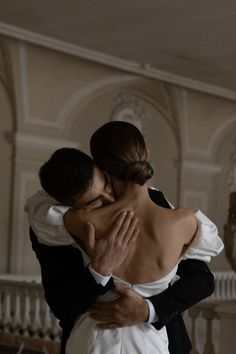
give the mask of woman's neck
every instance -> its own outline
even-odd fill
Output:
[[[123,198],[127,198],[126,197],[130,199],[130,196],[136,197],[143,200],[147,198],[150,199],[148,192],[148,186],[146,182],[143,186],[140,185],[132,182],[124,181],[121,180],[117,178],[112,178],[113,187],[116,195],[117,199]]]

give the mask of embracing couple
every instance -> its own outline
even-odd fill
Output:
[[[223,249],[223,245],[215,226],[200,210],[194,213],[188,209],[179,208],[174,209],[159,190],[148,188],[148,180],[153,176],[153,170],[149,162],[149,153],[143,137],[139,130],[130,123],[114,121],[105,124],[94,133],[90,142],[92,158],[77,149],[65,148],[57,150],[41,168],[39,174],[41,184],[44,190],[37,193],[28,200],[25,208],[29,217],[31,243],[41,266],[42,278],[46,299],[52,311],[59,320],[62,328],[62,338],[61,353],[72,354],[150,354],[186,354],[190,352],[191,346],[182,317],[182,312],[214,292],[214,279],[206,263]]]

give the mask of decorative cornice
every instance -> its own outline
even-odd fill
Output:
[[[17,148],[37,149],[44,150],[48,150],[57,149],[63,147],[72,147],[77,148],[79,147],[79,143],[74,141],[69,141],[65,140],[55,139],[48,137],[41,136],[28,134],[17,132],[15,135],[15,144]]]
[[[65,53],[70,54],[85,59],[98,63],[107,65],[119,69],[147,77],[156,79],[173,84],[209,94],[236,101],[236,92],[231,90],[184,77],[177,75],[153,68],[148,65],[141,63],[141,64],[117,58],[113,56],[94,51],[75,45],[59,40],[16,27],[2,22],[0,22],[0,34],[1,34],[34,44],[39,45]]]
[[[207,162],[188,160],[187,159],[182,161],[182,170],[185,169],[194,170],[195,172],[198,171],[198,172],[210,175],[213,175],[218,173],[221,172],[222,168],[222,166],[213,164],[211,162]]]

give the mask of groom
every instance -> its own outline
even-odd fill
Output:
[[[89,267],[84,267],[80,251],[72,245],[73,241],[68,235],[63,224],[63,215],[57,210],[49,207],[57,202],[42,192],[32,197],[28,202],[26,207],[32,228],[30,232],[32,246],[41,265],[42,279],[45,292],[45,297],[52,311],[59,320],[62,328],[62,340],[61,353],[64,353],[65,344],[77,317],[89,309],[92,316],[102,323],[103,328],[112,328],[126,326],[142,321],[150,321],[158,330],[166,325],[169,341],[169,349],[171,354],[186,354],[190,352],[191,346],[181,314],[185,310],[197,302],[210,295],[214,289],[214,279],[205,263],[195,260],[188,260],[180,262],[178,270],[179,280],[162,293],[145,300],[131,290],[120,291],[121,298],[109,304],[96,304],[96,298],[110,289],[113,285],[112,277],[108,275],[115,266],[115,262],[124,259],[126,254],[122,239],[132,239],[130,231],[132,216],[128,215],[124,219],[119,221],[107,235],[94,246],[100,252],[95,252]],[[74,149],[63,149],[54,154],[41,171],[41,181],[46,191],[63,204],[71,205],[76,204],[83,208],[102,206],[114,201],[111,189],[103,173],[95,168],[92,159],[78,150]],[[163,207],[171,208],[161,192],[156,190],[150,190],[150,196],[154,202]],[[108,245],[105,241],[113,234],[115,229],[116,236],[112,238],[114,244]],[[51,224],[47,221],[46,216],[49,209],[51,210]],[[117,236],[121,241],[118,247],[115,243]],[[65,166],[67,161],[67,168],[62,172],[61,165]],[[49,167],[48,172],[44,174],[45,166]],[[107,270],[104,275],[104,265]],[[53,244],[57,241],[57,247]],[[54,193],[59,190],[59,194]]]

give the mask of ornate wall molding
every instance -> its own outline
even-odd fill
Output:
[[[193,156],[195,158],[193,159],[204,160],[208,160],[210,156],[209,155],[207,150],[205,149],[203,150],[196,148],[191,147],[190,139],[190,135],[189,118],[188,120],[189,115],[188,106],[188,92],[185,88],[181,90],[182,102],[182,108],[183,124],[181,125],[183,133],[183,141],[184,151],[183,151],[185,155]]]
[[[192,170],[194,174],[196,172],[201,174],[213,176],[218,173],[221,172],[222,168],[222,166],[207,162],[192,160],[190,160],[186,159],[182,161],[182,170]]]
[[[144,80],[136,76],[130,75],[122,75],[111,75],[88,84],[84,87],[76,92],[67,102],[62,110],[59,114],[58,119],[60,129],[65,129],[65,124],[71,124],[71,117],[74,111],[75,111],[79,108],[80,111],[84,106],[86,104],[91,100],[95,99],[99,95],[105,90],[112,86],[114,87],[128,83],[137,83]]]
[[[236,130],[236,115],[232,115],[234,116],[229,117],[225,120],[223,120],[222,124],[215,130],[209,142],[207,152],[208,156],[213,156],[215,152],[217,149],[217,147],[232,129],[234,129],[235,132]],[[236,137],[236,132],[235,135]]]
[[[62,147],[72,147],[76,148],[80,147],[78,142],[65,140],[55,139],[43,136],[29,134],[17,132],[15,135],[15,145],[18,151],[21,149],[34,149],[38,151],[52,151]]]
[[[236,100],[236,92],[216,86],[204,83],[160,70],[153,68],[149,65],[141,63],[132,62],[127,60],[123,60],[118,58],[94,51],[85,48],[70,44],[66,42],[42,35],[14,26],[1,22],[0,23],[0,33],[19,40],[42,46],[85,59],[98,63],[107,65],[116,68],[127,71],[131,73],[138,74],[150,78],[154,78],[169,83],[188,88],[213,95],[233,100]]]
[[[33,117],[31,113],[30,106],[29,80],[28,75],[28,64],[27,45],[20,41],[18,45],[19,55],[20,85],[19,92],[21,98],[23,121],[26,125],[29,125],[56,129],[59,131],[63,131],[75,109],[79,106],[82,108],[83,102],[92,95],[95,95],[105,88],[110,86],[124,83],[137,82],[143,79],[133,75],[127,75],[123,74],[115,75],[111,75],[93,82],[80,89],[71,96],[59,114],[57,118],[53,121],[48,121],[42,117]]]
[[[111,112],[111,120],[117,120],[123,116],[131,114],[134,121],[137,119],[142,121],[141,125],[145,131],[145,120],[151,118],[150,113],[146,110],[145,104],[152,106],[160,115],[161,118],[163,118],[171,130],[175,137],[178,146],[179,140],[179,131],[178,124],[177,120],[173,117],[171,108],[169,100],[165,103],[169,104],[166,109],[163,103],[155,100],[146,94],[133,90],[121,89],[114,97],[114,104],[113,108]]]
[[[196,200],[196,206],[200,208],[205,212],[208,212],[210,196],[210,190],[212,186],[213,177],[220,173],[222,169],[222,166],[208,162],[205,162],[186,159],[182,161],[181,168],[181,172],[182,176],[181,181],[181,188],[182,192],[181,199],[181,204],[185,207],[192,207],[192,201]],[[196,176],[201,177],[200,181],[194,178],[193,180],[188,176]]]
[[[18,42],[19,58],[20,81],[19,94],[21,98],[20,102],[22,107],[23,122],[27,125],[40,126],[40,127],[53,128],[59,130],[63,130],[63,128],[57,120],[52,121],[48,121],[42,117],[33,117],[31,113],[30,104],[29,82],[28,73],[28,64],[27,45],[22,42]]]
[[[13,82],[12,62],[8,44],[4,39],[0,37],[0,64],[1,62],[0,69],[0,82],[3,86],[5,90],[9,103],[10,108],[11,108],[13,124],[13,125],[15,129],[16,124],[15,105],[15,94]]]
[[[3,42],[0,36],[0,81],[5,88],[7,84],[6,79],[6,74],[4,62],[4,57]]]
[[[148,112],[140,98],[139,99],[135,96],[129,93],[118,93],[114,98],[114,105],[111,114],[111,120],[128,122],[134,125],[145,135],[146,123],[147,120],[150,119],[150,112]]]
[[[188,155],[192,156],[196,159],[201,160],[212,160],[214,153],[217,148],[217,146],[232,127],[236,126],[236,115],[229,117],[222,121],[221,125],[216,128],[211,135],[206,149],[202,150],[197,148],[192,148],[190,143],[189,136],[189,130],[190,132],[188,116],[189,115],[188,110],[188,93],[186,89],[182,89],[181,92],[182,97],[183,113],[183,123],[182,125],[184,142],[185,152]]]

